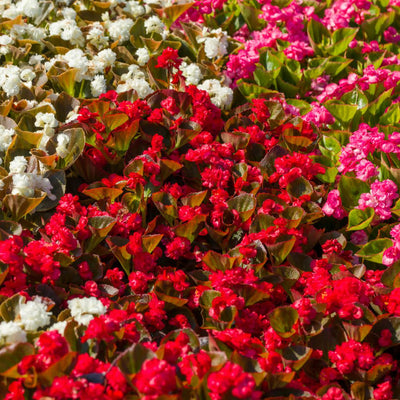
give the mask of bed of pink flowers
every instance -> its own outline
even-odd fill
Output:
[[[388,400],[400,398],[400,47],[400,2],[396,0],[242,0],[199,0],[194,2],[154,0],[67,1],[1,0],[0,11],[0,398],[7,400],[193,400],[263,399]]]

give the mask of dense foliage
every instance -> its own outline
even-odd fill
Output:
[[[8,400],[133,399],[260,399],[387,400],[400,398],[398,363],[400,352],[400,60],[400,2],[396,0],[340,0],[324,2],[295,0],[193,1],[74,1],[2,0],[0,4],[0,398]]]

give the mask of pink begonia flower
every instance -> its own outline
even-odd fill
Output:
[[[397,225],[396,225],[391,229],[390,234],[394,241],[393,246],[385,250],[382,259],[382,263],[385,265],[390,266],[400,259],[400,224],[399,224]]]
[[[347,212],[343,209],[339,191],[335,189],[330,192],[327,197],[327,200],[325,204],[322,208],[322,210],[326,215],[331,216],[332,216],[337,219],[343,219],[347,214]]]
[[[382,220],[386,220],[391,218],[391,208],[394,200],[398,198],[399,196],[397,192],[397,186],[394,182],[388,179],[381,182],[377,181],[371,184],[371,191],[368,193],[362,193],[359,200],[359,204],[357,208],[363,210],[369,207],[374,208],[376,215]]]
[[[324,106],[320,105],[316,102],[313,102],[312,104],[311,102],[312,110],[303,116],[304,120],[314,123],[318,128],[322,125],[333,124],[335,121],[334,117],[331,114]]]
[[[392,43],[396,43],[400,41],[400,35],[394,27],[391,26],[387,28],[387,29],[384,33],[384,38],[386,42]]]

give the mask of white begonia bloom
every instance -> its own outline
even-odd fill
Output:
[[[158,16],[151,16],[151,17],[147,19],[144,23],[145,29],[146,29],[146,33],[149,34],[153,32],[161,34],[163,34],[165,26],[161,20]]]
[[[200,69],[198,65],[194,64],[195,63],[187,65],[187,63],[183,62],[179,68],[181,71],[186,80],[186,85],[197,85],[203,77],[203,76]]]
[[[96,75],[93,80],[92,80],[90,85],[91,89],[91,92],[93,97],[97,97],[101,94],[106,92],[107,91],[106,80],[104,76],[102,75]]]
[[[25,171],[28,164],[27,159],[23,156],[15,156],[9,165],[9,173],[12,174],[23,174]]]
[[[72,45],[83,46],[84,44],[84,38],[82,33],[80,29],[77,25],[75,20],[71,19],[65,19],[52,23],[49,27],[49,31],[51,36],[56,35],[60,36],[64,41],[70,41]]]
[[[103,72],[105,68],[112,66],[113,66],[116,60],[116,54],[110,49],[105,49],[101,51],[96,55],[95,55],[90,63],[90,69],[96,73]]]
[[[55,331],[53,330],[59,331],[57,332],[61,334],[60,335],[64,336],[65,326],[66,328],[67,322],[68,321],[59,321],[51,326],[48,330],[51,331]]]
[[[77,14],[75,10],[69,7],[66,7],[61,10],[61,11],[64,18],[67,19],[75,20]]]
[[[230,107],[233,99],[233,91],[229,87],[221,85],[219,81],[215,79],[211,79],[209,80],[205,80],[202,84],[198,86],[199,89],[207,91],[213,104],[222,109],[226,109]]]
[[[70,309],[71,315],[79,324],[86,325],[93,319],[95,315],[98,316],[105,314],[107,310],[101,301],[94,297],[88,297],[84,298],[75,298],[71,300],[68,300],[68,308]]]
[[[0,45],[4,45],[5,46],[11,44],[13,41],[12,37],[11,37],[8,35],[1,35],[0,38]]]
[[[135,53],[137,57],[137,61],[140,66],[144,66],[149,61],[150,57],[150,55],[148,49],[144,47],[137,49],[136,53]]]
[[[20,77],[22,81],[27,82],[31,82],[36,76],[35,72],[34,72],[29,68],[24,68],[20,73]]]
[[[54,128],[58,126],[58,122],[53,113],[45,113],[39,112],[36,116],[35,125],[36,127],[43,128],[42,130],[45,136],[52,137],[54,134]]]
[[[153,91],[153,90],[145,79],[139,78],[133,78],[135,79],[130,79],[126,80],[124,84],[119,84],[116,89],[117,93],[120,93],[128,91],[132,89],[135,90],[140,98],[144,98],[148,95],[154,92]]]
[[[67,147],[70,141],[70,137],[67,135],[62,133],[57,135],[57,141],[56,152],[61,158],[65,158],[68,154],[68,149]]]
[[[22,14],[32,18],[35,18],[40,16],[42,12],[39,2],[36,0],[22,0],[17,3],[17,8]]]
[[[36,65],[41,63],[43,61],[44,57],[41,55],[32,55],[29,59],[28,63],[32,66],[36,66]]]
[[[7,150],[11,143],[14,135],[15,135],[15,133],[14,129],[7,129],[2,125],[0,125],[0,152],[4,152]]]
[[[35,193],[34,188],[32,184],[31,174],[14,174],[12,177],[12,186],[13,186],[11,194],[14,195],[19,195],[27,197],[33,197]]]
[[[0,324],[0,343],[7,344],[14,344],[24,342],[28,341],[27,340],[26,332],[14,321],[5,322],[7,321],[2,321]]]
[[[130,14],[135,18],[136,18],[145,14],[146,12],[145,8],[137,1],[133,0],[126,2],[126,4],[123,10],[124,11]]]
[[[108,44],[108,38],[105,34],[104,28],[101,24],[101,23],[97,21],[92,24],[89,32],[87,35],[87,40],[92,44],[98,48],[102,48],[107,46]]]
[[[50,319],[51,313],[47,311],[47,305],[43,303],[39,297],[35,297],[35,299],[19,305],[19,310],[20,324],[23,325],[26,330],[32,331],[36,331],[39,327],[44,327],[50,324]]]
[[[197,40],[198,43],[204,43],[204,49],[207,57],[210,59],[223,56],[227,53],[228,44],[226,32],[220,28],[209,32],[207,28],[203,28],[203,37],[199,37]]]
[[[80,82],[87,77],[86,74],[88,70],[89,66],[89,62],[83,51],[80,49],[72,49],[62,56],[62,59],[66,61],[70,67],[78,69],[78,73],[75,77],[76,82]]]
[[[7,65],[4,67],[0,67],[0,87],[6,92],[7,96],[13,96],[18,94],[20,89],[21,83],[20,74],[20,70],[17,66],[13,65]]]
[[[125,18],[123,19],[119,19],[115,21],[111,22],[109,22],[107,27],[110,36],[114,41],[119,40],[121,44],[129,40],[130,36],[130,30],[135,22],[131,19],[129,18]]]

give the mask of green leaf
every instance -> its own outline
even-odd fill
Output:
[[[227,270],[232,268],[234,264],[235,258],[231,257],[227,255],[223,255],[212,250],[209,250],[204,256],[202,260],[208,267],[214,271],[220,270],[223,271]]]
[[[355,254],[360,257],[366,258],[370,261],[378,263],[382,263],[382,256],[384,251],[393,245],[392,239],[387,238],[381,238],[370,241],[365,245]]]
[[[397,104],[392,104],[385,113],[381,116],[379,120],[379,124],[386,125],[391,125],[398,124],[400,120],[400,103],[395,103]]]
[[[16,294],[11,297],[8,298],[0,304],[0,315],[2,319],[8,322],[10,321],[14,321],[18,315],[19,310],[19,306],[20,304],[25,302],[25,297],[22,296],[18,294]]]
[[[15,221],[19,220],[33,210],[45,199],[46,195],[44,194],[40,197],[29,198],[18,194],[14,195],[8,193],[3,200],[3,206],[7,208],[11,213]]]
[[[236,3],[238,4],[241,14],[246,22],[251,31],[258,30],[256,31],[263,29],[266,25],[266,21],[263,20],[259,18],[259,16],[262,12],[262,11],[254,7],[250,6],[244,2],[240,2]]]
[[[357,207],[359,199],[362,193],[366,193],[370,191],[369,185],[365,182],[356,178],[349,177],[343,174],[340,180],[338,187],[343,207],[348,210]]]
[[[119,369],[126,375],[130,376],[139,372],[142,366],[145,361],[150,359],[155,358],[155,354],[151,350],[139,343],[134,344],[126,350],[118,360],[117,363]]]
[[[313,349],[300,345],[293,346],[287,347],[282,350],[282,355],[284,359],[288,360],[293,362],[292,367],[296,372],[301,369],[311,356]]]
[[[196,3],[184,3],[182,4],[177,4],[164,8],[164,12],[167,18],[165,22],[167,27],[169,28],[178,18],[195,4]]]
[[[290,253],[293,248],[296,241],[296,237],[292,237],[291,239],[273,244],[267,245],[268,252],[271,254],[273,261],[274,265],[278,265],[282,264]]]
[[[292,326],[297,323],[299,316],[297,310],[289,306],[281,306],[283,307],[278,307],[273,310],[269,315],[269,320],[272,327],[279,335],[286,338],[292,336],[295,332]]]
[[[164,235],[162,234],[152,234],[150,235],[146,235],[142,236],[142,245],[144,250],[148,253],[152,253],[156,247],[157,247]]]
[[[173,225],[178,216],[176,200],[171,194],[164,192],[157,192],[152,194],[152,199],[154,204],[165,219],[171,226]]]
[[[313,193],[313,188],[309,181],[305,179],[305,178],[301,176],[288,184],[287,188],[287,192],[294,197],[297,198],[307,194],[310,195]]]
[[[24,357],[35,354],[35,350],[33,346],[29,343],[19,343],[13,344],[1,348],[0,353],[0,374],[4,376],[8,376],[14,378],[20,377],[17,371],[13,371],[13,374],[10,374],[12,368],[18,364],[22,361]]]
[[[188,239],[191,243],[195,240],[199,233],[204,227],[204,223],[206,220],[206,215],[197,215],[189,221],[185,223],[175,226],[174,230],[177,236],[184,237]]]
[[[243,222],[247,221],[251,216],[254,212],[256,207],[256,200],[254,195],[246,193],[243,193],[227,201],[230,210],[236,210],[239,214]]]
[[[362,230],[368,227],[372,221],[375,215],[374,209],[369,207],[364,210],[354,209],[350,211],[349,216],[349,220],[347,228],[348,231]]]
[[[366,19],[361,25],[361,29],[367,36],[369,40],[376,40],[378,36],[380,36],[393,22],[396,14],[395,11],[391,11],[391,12],[378,15],[375,17]]]
[[[333,43],[328,50],[329,54],[334,55],[332,56],[337,56],[341,54],[347,50],[350,43],[355,37],[359,29],[353,28],[341,28],[334,31],[331,38]]]
[[[327,100],[324,104],[327,110],[338,120],[343,123],[347,123],[351,121],[354,117],[357,111],[358,106],[354,104],[346,104],[336,100]]]
[[[400,274],[400,262],[395,262],[392,266],[388,267],[387,268],[383,273],[381,278],[381,282],[386,286],[390,288],[393,288],[396,277]]]

